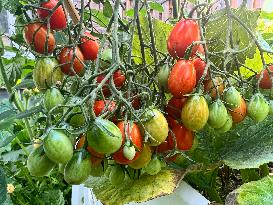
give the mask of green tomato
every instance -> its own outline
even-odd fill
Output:
[[[157,79],[160,87],[163,87],[166,92],[168,89],[168,79],[170,71],[170,69],[168,65],[169,64],[166,64],[162,66],[157,76]]]
[[[28,157],[27,163],[27,167],[29,171],[32,176],[45,176],[49,174],[52,171],[56,164],[49,159],[46,155],[42,146],[40,146],[32,151],[30,155]]]
[[[216,100],[216,101],[212,103],[209,107],[209,113],[208,124],[214,128],[219,128],[223,126],[227,120],[228,115],[227,110],[225,106],[221,100]]]
[[[88,130],[86,134],[89,146],[95,150],[97,152],[107,154],[111,154],[117,151],[118,151],[122,144],[122,134],[118,127],[112,122],[108,120],[99,117],[95,119],[95,120]]]
[[[44,106],[47,112],[48,112],[53,108],[59,105],[63,105],[64,103],[64,98],[60,91],[56,88],[53,87],[53,88],[47,90],[44,96],[44,101],[43,99],[44,105]],[[60,109],[54,111],[60,112],[62,111],[61,107]]]
[[[64,178],[67,183],[72,184],[79,184],[83,183],[87,179],[90,174],[92,165],[90,160],[86,153],[87,152],[83,150],[81,151],[76,151],[71,159],[66,165],[64,171]]]
[[[228,132],[232,127],[233,123],[232,117],[229,113],[227,119],[227,120],[223,126],[217,129],[215,129],[217,132],[222,133]]]
[[[234,109],[240,106],[241,100],[241,94],[237,91],[235,87],[229,87],[224,93],[224,100],[226,103],[227,107],[232,108],[230,109]]]
[[[126,159],[131,160],[135,157],[136,151],[134,146],[124,146],[123,149],[123,154]]]
[[[150,175],[154,175],[158,174],[161,170],[161,163],[159,159],[157,158],[153,158],[149,163],[144,169],[145,172]]]
[[[266,100],[262,94],[258,93],[254,95],[253,95],[249,102],[247,106],[247,110],[248,116],[254,120],[256,122],[260,122],[264,120],[267,116],[269,112],[270,108],[267,101]]]
[[[72,158],[73,154],[73,146],[70,140],[63,132],[55,130],[51,130],[45,138],[43,142],[43,147],[46,154],[49,159],[56,163],[65,163],[69,161]]]

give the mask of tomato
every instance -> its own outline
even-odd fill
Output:
[[[111,170],[109,177],[110,181],[112,185],[117,186],[121,184],[124,180],[125,178],[125,174],[123,170],[120,166],[114,166]]]
[[[204,61],[200,58],[195,58],[193,61],[194,66],[196,73],[196,82],[198,83],[204,73],[206,66],[206,62]],[[208,71],[205,77],[205,79],[207,78],[209,74],[208,75]]]
[[[144,143],[143,148],[138,158],[133,162],[129,164],[129,168],[130,167],[134,169],[140,169],[144,167],[150,162],[152,154],[151,149],[148,145],[145,144]]]
[[[48,158],[52,161],[56,163],[65,163],[69,161],[72,157],[73,153],[73,146],[70,140],[63,132],[55,130],[51,130],[46,137],[43,142],[43,147],[46,154]]]
[[[161,170],[161,161],[157,158],[156,157],[152,159],[149,163],[144,169],[145,172],[150,175],[154,175],[158,174]]]
[[[72,184],[80,184],[84,182],[89,177],[91,170],[91,166],[92,166],[91,162],[87,156],[86,155],[85,151],[75,151],[72,158],[71,159],[66,165],[64,171],[64,178],[67,183]]]
[[[122,145],[120,149],[115,153],[113,154],[113,158],[117,163],[122,164],[128,164],[136,160],[139,156],[142,149],[142,140],[143,140],[139,129],[137,125],[134,123],[133,122],[130,128],[130,123],[127,122],[125,127],[125,123],[124,121],[117,123],[117,126],[121,132],[122,134]],[[129,159],[124,156],[124,150],[127,145],[126,146],[125,138],[126,140],[125,129],[126,131],[130,141],[132,142],[134,146],[136,146],[139,151],[136,151],[135,155],[134,155],[133,159]]]
[[[191,58],[196,57],[198,56],[196,54],[198,53],[204,56],[205,54],[204,48],[202,44],[200,44],[199,46],[198,44],[197,51],[196,53],[195,50],[192,50],[191,57],[190,55]]]
[[[142,122],[143,127],[141,127],[142,131],[143,134],[145,129],[147,136],[148,134],[148,144],[151,146],[156,146],[164,142],[168,135],[168,124],[166,119],[162,113],[159,110],[155,109],[150,110],[150,109],[146,111],[144,115],[147,120],[147,121]]]
[[[272,82],[271,78],[273,77],[273,65],[272,65],[268,67],[268,70],[267,69],[263,69],[256,77],[258,81],[263,73],[263,78],[262,76],[261,80],[259,84],[259,87],[263,89],[271,89],[272,87]],[[268,72],[269,69],[270,73]]]
[[[89,146],[97,152],[107,154],[111,154],[119,150],[122,144],[122,134],[119,128],[112,122],[108,120],[99,117],[95,119],[95,120],[91,125],[89,129],[86,134],[87,139]]]
[[[166,92],[168,88],[168,80],[170,72],[170,68],[169,68],[168,64],[166,64],[161,67],[157,76],[158,83],[161,88],[165,88],[164,89]]]
[[[217,95],[217,89],[220,96],[223,92],[225,87],[223,81],[224,80],[220,77],[215,77],[217,78],[213,78],[213,80],[208,80],[204,82],[204,89],[207,93],[211,93],[210,94],[213,99],[216,99]],[[215,83],[215,88],[214,86]],[[213,83],[214,81],[214,85]]]
[[[41,5],[40,6],[44,8],[51,10],[49,11],[42,9],[38,9],[37,11],[38,15],[41,19],[45,19],[50,15],[51,15],[50,20],[50,28],[54,30],[62,30],[66,28],[67,24],[67,23],[63,7],[61,5],[56,9],[52,15],[50,13],[56,6],[57,5],[59,1],[57,0],[49,0],[49,1],[41,3]]]
[[[91,170],[90,175],[94,177],[100,177],[104,175],[105,171],[106,170],[108,165],[107,160],[104,160],[97,164],[93,164],[93,161],[91,165]]]
[[[167,114],[166,119],[168,123],[168,125],[171,129],[172,128],[177,124],[178,124],[177,120],[174,119],[168,115]]]
[[[224,96],[224,100],[226,103],[227,107],[231,108],[232,109],[239,107],[241,102],[241,94],[237,91],[235,87],[229,87],[226,91],[225,89]]]
[[[104,157],[104,154],[96,152],[96,151],[89,146],[87,146],[86,150],[88,151],[91,156],[90,155],[90,159],[92,163],[92,165],[96,166],[100,164],[101,164],[102,161]],[[80,149],[84,147],[85,141],[86,139],[84,135],[82,133],[78,139],[76,143],[76,149]]]
[[[102,100],[97,100],[99,101],[95,101],[94,106],[94,111],[97,117],[98,116],[102,114],[102,112],[110,112],[114,111],[116,107],[116,103],[114,101]],[[107,104],[107,108],[106,106]]]
[[[241,99],[240,106],[234,109],[230,110],[230,113],[232,117],[232,119],[234,123],[238,123],[242,121],[243,121],[246,116],[247,112],[247,106],[244,99],[241,96]]]
[[[196,73],[193,65],[191,61],[181,60],[174,65],[174,66],[170,73],[168,81],[168,88],[172,95],[177,98],[181,98],[185,94],[191,93],[196,85]]]
[[[47,39],[47,27],[40,23],[30,23],[24,27],[24,36],[26,43],[32,47],[37,53],[44,54],[47,48],[47,50],[48,54],[52,53],[55,47],[55,40],[54,35],[50,32]],[[46,46],[46,41],[47,43],[47,47]]]
[[[229,113],[226,121],[223,126],[217,129],[215,129],[217,132],[222,133],[228,132],[232,127],[233,121],[232,122],[232,117]]]
[[[219,128],[223,126],[227,120],[228,116],[227,110],[225,106],[222,101],[218,99],[209,106],[209,114],[208,123],[211,127],[215,128]]]
[[[169,101],[166,107],[166,111],[169,117],[170,116],[172,118],[177,120],[180,119],[181,115],[182,108],[186,102],[187,101],[187,97],[178,98],[172,97]]]
[[[254,120],[256,122],[260,122],[264,120],[267,116],[269,112],[269,105],[264,96],[259,93],[258,93],[254,95],[253,95],[249,102],[247,106],[247,112],[248,116]]]
[[[49,87],[54,86],[58,81],[62,82],[64,76],[58,64],[57,60],[56,60],[52,58],[44,58],[40,59],[36,62],[35,67],[33,71],[33,79],[35,84],[41,91],[45,90]]]
[[[94,61],[97,57],[99,50],[99,45],[96,38],[90,34],[90,33],[86,31],[84,34],[86,36],[81,38],[81,44],[79,46],[83,54],[85,60],[92,60]]]
[[[32,151],[28,157],[27,162],[27,167],[29,171],[32,176],[45,176],[49,174],[52,170],[56,164],[49,159],[46,155],[44,151],[42,146],[40,146]]]
[[[133,160],[136,154],[136,150],[134,146],[124,146],[123,149],[123,155],[126,159],[131,160]]]
[[[47,90],[45,94],[43,102],[44,102],[44,106],[47,112],[48,110],[48,113],[51,109],[57,106],[65,104],[64,103],[64,98],[60,91],[56,88],[53,87],[53,88]],[[56,108],[55,111],[57,111]],[[59,110],[62,111],[62,109]]]
[[[84,70],[84,66],[82,63],[84,60],[83,54],[82,53],[78,47],[76,47],[75,52],[75,58],[73,62],[73,67],[71,67],[72,62],[73,58],[73,48],[67,48],[67,47],[62,49],[58,57],[58,60],[60,64],[64,64],[62,65],[61,66],[62,72],[68,75],[73,76],[76,74],[80,74]],[[74,72],[72,70],[73,68]]]
[[[181,117],[183,123],[187,129],[195,131],[201,130],[206,124],[208,120],[209,114],[209,110],[208,105],[204,97],[203,96],[195,95],[193,96],[191,96],[187,101],[182,110]]]
[[[123,71],[118,70],[114,72],[113,76],[113,80],[115,85],[117,89],[121,88],[124,84],[126,79],[122,72]],[[109,79],[108,79],[105,84],[104,84],[102,89],[103,91],[104,96],[109,96],[111,92],[110,93],[109,84]],[[97,77],[97,83],[101,83],[104,79],[105,77],[106,76],[102,74]]]
[[[197,22],[197,21],[189,19],[182,19],[176,24],[171,32],[169,37],[168,39],[167,46],[169,54],[174,58],[183,58],[187,49],[192,43],[196,41],[200,41],[200,33],[199,26]],[[192,54],[195,54],[198,48],[198,45],[194,45],[192,49]]]

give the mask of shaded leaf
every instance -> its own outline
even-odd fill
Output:
[[[160,12],[164,12],[164,8],[160,3],[154,2],[150,2],[149,5],[150,9],[156,10],[156,11]]]
[[[103,10],[104,17],[105,16],[109,18],[111,17],[113,13],[113,9],[111,4],[109,0],[106,0],[103,5],[104,5]]]
[[[108,205],[121,205],[126,204],[130,202],[142,202],[161,196],[171,194],[184,174],[168,170],[162,170],[159,174],[152,176],[147,175],[143,175],[137,180],[126,179],[124,183],[118,187],[114,187],[110,182],[108,178],[104,177],[92,177],[84,184],[88,187],[92,188],[96,196],[103,204]]]
[[[0,204],[2,204],[6,201],[7,193],[7,186],[5,174],[3,169],[0,166]]]
[[[2,131],[4,130],[0,131],[0,148],[7,146],[15,137],[15,135],[14,135],[8,131]]]
[[[30,88],[34,88],[35,86],[35,84],[33,80],[31,79],[24,79],[22,82],[14,86],[14,89]]]

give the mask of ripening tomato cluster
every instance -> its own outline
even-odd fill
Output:
[[[26,42],[33,50],[39,54],[45,55],[47,56],[53,53],[53,52],[56,47],[56,42],[54,34],[55,31],[62,30],[64,31],[67,27],[67,20],[63,6],[59,4],[59,0],[49,0],[40,4],[41,9],[37,9],[37,14],[40,19],[35,19],[36,22],[32,22],[25,26],[24,31],[24,37]],[[99,48],[99,44],[96,38],[89,33],[91,32],[85,31],[79,42],[76,47],[63,47],[60,51],[57,58],[61,68],[62,72],[67,75],[73,76],[76,74],[81,74],[84,70],[84,64],[83,64],[85,60],[90,60],[94,61],[97,57]]]

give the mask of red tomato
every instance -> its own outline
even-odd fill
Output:
[[[67,47],[62,49],[59,55],[58,60],[60,64],[65,64],[61,66],[61,68],[62,72],[68,75],[73,76],[77,73],[78,74],[82,72],[84,68],[84,66],[82,63],[84,60],[83,54],[82,53],[78,47],[76,47],[75,54],[74,62],[73,63],[73,67],[71,68],[72,61],[73,57],[73,48],[67,48]],[[73,68],[75,72],[75,73],[71,70]]]
[[[206,62],[204,61],[200,58],[195,58],[193,61],[194,67],[196,71],[196,82],[198,83],[204,73],[206,66]],[[208,71],[207,74],[205,77],[205,78],[208,77]]]
[[[272,65],[268,67],[268,71],[267,69],[265,69],[262,71],[256,76],[256,77],[258,81],[262,72],[263,74],[263,76],[261,80],[259,86],[261,87],[259,88],[266,89],[271,89],[272,87],[272,81],[270,77],[270,75],[273,79],[273,65]],[[270,73],[268,72],[269,69]]]
[[[123,156],[123,145],[121,147],[117,152],[113,154],[113,158],[117,163],[122,164],[127,164],[131,163],[136,160],[139,156],[142,149],[142,137],[140,131],[138,127],[135,123],[133,123],[131,129],[130,127],[130,123],[126,123],[126,128],[124,127],[125,125],[124,121],[117,123],[117,126],[120,130],[121,131],[123,140],[122,143],[123,144],[125,143],[125,131],[124,133],[125,129],[127,133],[129,138],[132,142],[139,150],[138,152],[136,149],[136,153],[134,158],[132,159],[134,160],[129,160]]]
[[[179,60],[174,66],[170,73],[168,81],[168,88],[171,93],[174,97],[179,98],[183,97],[183,95],[190,93],[191,93],[196,85],[196,73],[192,62],[191,61],[183,60]]]
[[[219,94],[219,95],[223,95],[222,94],[225,88],[224,82],[222,78],[220,77],[216,77],[211,80],[206,80],[204,83],[204,90],[208,93],[209,93],[212,98],[215,99],[216,99],[217,95],[217,89]],[[214,85],[215,83],[215,87]]]
[[[182,108],[185,103],[187,99],[187,97],[178,98],[172,97],[169,101],[166,107],[166,111],[169,116],[175,119],[176,119],[176,120],[181,118],[181,114]]]
[[[171,32],[169,37],[168,39],[167,46],[169,54],[174,58],[183,58],[187,49],[192,43],[196,41],[200,41],[200,32],[198,24],[196,21],[188,19],[181,19],[175,26]],[[198,45],[197,45],[192,48],[192,55],[194,55],[198,49]]]
[[[66,28],[67,24],[65,15],[63,7],[60,5],[54,12],[50,18],[50,28],[54,30],[62,30]],[[41,3],[41,7],[52,10],[55,8],[59,1],[57,0],[49,0],[49,1]],[[50,11],[49,11],[42,9],[38,9],[37,12],[39,17],[43,19],[47,18],[50,14]]]
[[[87,37],[82,37],[81,40],[80,48],[83,54],[85,60],[95,60],[97,57],[99,49],[99,45],[96,38],[89,33],[90,32],[86,32],[83,34]]]
[[[123,86],[126,79],[122,72],[123,71],[118,70],[114,72],[113,77],[114,83],[116,87],[117,88],[121,88]],[[107,80],[102,89],[103,91],[104,96],[109,96],[110,94],[109,85],[108,87],[109,81],[110,80]],[[99,75],[97,78],[97,83],[103,82],[102,81],[105,77],[105,75]]]
[[[48,42],[47,39],[47,30],[46,26],[45,26],[40,23],[32,23],[27,25],[26,25],[24,29],[24,36],[25,40],[29,46],[30,45],[37,53],[43,54],[45,53],[46,45],[46,40],[47,42],[47,49],[48,53],[52,53],[55,47],[55,39],[52,33],[50,32],[48,36]]]
[[[168,125],[171,129],[176,126],[177,123],[178,125],[178,121],[174,119],[168,115],[166,117],[168,124]]]
[[[101,111],[105,110],[105,112],[111,112],[115,109],[116,105],[117,104],[113,101],[110,102],[110,104],[108,100],[105,101],[103,100],[97,100],[99,101],[95,101],[94,106],[94,111],[97,117],[98,116],[103,112]],[[106,109],[105,106],[107,105],[108,105]]]
[[[230,113],[232,117],[233,122],[235,123],[239,123],[239,122],[243,121],[247,114],[247,106],[245,101],[242,97],[241,100],[240,106],[232,110],[230,110]]]

